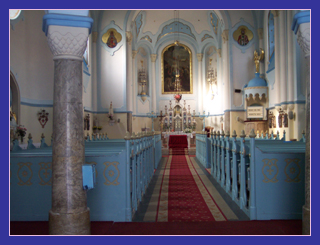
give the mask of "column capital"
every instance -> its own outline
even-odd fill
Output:
[[[221,35],[223,39],[223,41],[224,43],[228,41],[229,35],[229,30],[227,29],[223,31]]]
[[[128,31],[126,31],[126,41],[129,43],[131,43],[132,39],[133,35],[132,37],[132,32]]]
[[[92,34],[92,42],[95,43],[97,42],[98,36],[98,32],[97,31],[93,31]]]
[[[197,56],[199,62],[201,62],[203,58],[203,53],[198,53]]]
[[[151,54],[150,57],[151,57],[151,61],[154,62],[155,62],[157,58],[157,54]]]
[[[258,35],[260,40],[263,39],[263,28],[259,28],[258,31]]]
[[[297,13],[293,18],[292,28],[291,28],[297,36],[297,39],[298,43],[305,54],[306,57],[310,55],[310,11],[304,11]]]
[[[54,60],[59,59],[73,59],[82,61],[84,52],[86,48],[87,44],[87,40],[89,35],[89,29],[87,28],[75,27],[65,26],[49,25],[47,31],[47,38],[50,49],[54,56],[53,58]]]
[[[216,50],[220,58],[221,58],[221,48]]]
[[[135,59],[135,57],[138,52],[137,50],[132,50],[132,59]]]

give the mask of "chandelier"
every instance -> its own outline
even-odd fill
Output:
[[[140,68],[138,74],[139,82],[142,87],[141,94],[140,92],[141,98],[144,102],[146,98],[147,98],[145,90],[146,82],[147,84],[147,79],[146,72],[143,66],[143,60],[141,60],[141,70]]]
[[[180,61],[179,53],[179,13],[176,9],[174,12],[174,22],[177,23],[178,23],[178,26],[174,34],[174,57],[177,62],[176,65],[175,78],[174,85],[174,89],[175,95],[174,93],[174,98],[177,104],[182,99],[181,88],[181,83],[179,65],[179,59]],[[177,35],[175,34],[176,32],[177,34]]]
[[[212,60],[211,58],[210,61],[210,62],[207,75],[207,80],[209,84],[209,90],[211,94],[211,100],[213,100],[215,95],[217,95],[217,71],[215,68],[214,70],[211,64]]]

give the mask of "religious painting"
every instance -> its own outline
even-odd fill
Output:
[[[245,46],[253,39],[253,35],[252,31],[249,30],[246,26],[242,25],[235,31],[234,30],[233,36],[234,40],[241,46]]]
[[[186,46],[182,44],[176,45],[172,44],[163,49],[162,55],[161,67],[162,73],[162,94],[172,94],[176,93],[174,89],[176,75],[179,75],[181,88],[180,94],[193,94],[192,69],[192,54],[190,49]]]
[[[115,48],[120,41],[121,43],[122,37],[122,35],[113,28],[110,28],[102,37],[102,41],[110,48]]]

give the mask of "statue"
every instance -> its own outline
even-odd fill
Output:
[[[264,58],[264,51],[261,47],[260,50],[261,48],[261,53],[259,56],[258,53],[255,49],[254,54],[254,60],[256,68],[256,73],[259,73],[259,66],[260,60],[261,62]]]

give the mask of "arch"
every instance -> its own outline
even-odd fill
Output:
[[[20,91],[19,86],[13,73],[10,70],[10,90],[12,94],[12,111],[16,113],[17,121],[16,123],[19,125],[21,120],[20,119],[20,100],[21,102]]]

